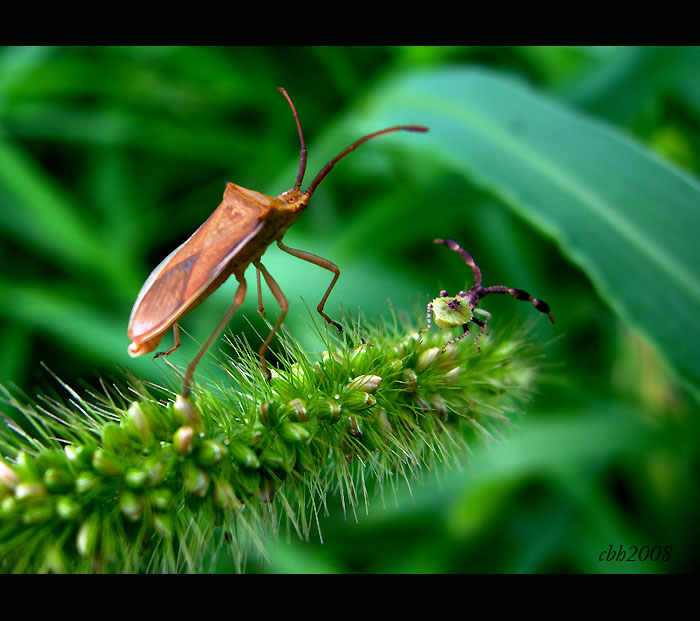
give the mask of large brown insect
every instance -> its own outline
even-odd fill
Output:
[[[229,276],[234,275],[239,284],[232,304],[188,366],[183,381],[182,396],[188,397],[196,365],[244,300],[247,287],[243,272],[252,263],[256,268],[259,312],[264,317],[261,293],[261,273],[281,309],[280,316],[259,351],[263,371],[269,381],[270,375],[264,356],[268,346],[287,314],[288,302],[277,283],[259,260],[272,241],[283,251],[333,272],[334,276],[316,309],[324,319],[342,332],[341,326],[324,313],[324,305],[339,277],[339,268],[330,261],[305,251],[288,247],[282,241],[285,232],[306,208],[315,189],[337,162],[364,142],[383,134],[401,130],[417,132],[427,132],[427,127],[416,125],[397,125],[369,134],[356,141],[329,162],[318,174],[305,191],[300,190],[306,169],[307,152],[300,122],[295,108],[287,92],[280,87],[280,91],[288,101],[295,118],[301,143],[300,163],[295,185],[275,198],[228,182],[221,204],[195,233],[161,262],[149,276],[138,295],[130,316],[128,334],[131,342],[128,349],[130,355],[135,357],[155,350],[166,331],[173,327],[175,346],[154,356],[171,355],[180,345],[178,320],[217,289]]]

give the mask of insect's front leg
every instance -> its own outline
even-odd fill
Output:
[[[179,327],[177,323],[173,324],[174,336],[174,346],[168,350],[157,352],[153,357],[154,359],[163,356],[168,356],[178,349],[180,345]]]
[[[422,332],[426,332],[430,330],[432,323],[432,313],[433,305],[432,301],[427,304],[427,327],[419,331],[422,333]]]
[[[279,240],[277,240],[277,244],[280,249],[296,257],[328,270],[334,273],[334,277],[321,300],[317,306],[317,310],[328,323],[333,325],[337,328],[339,332],[342,332],[342,326],[337,322],[331,319],[325,314],[323,309],[328,298],[339,277],[340,271],[335,264],[328,260],[308,252],[288,247]]]
[[[462,328],[463,330],[463,334],[445,343],[441,349],[441,353],[444,353],[449,345],[453,344],[461,340],[466,337],[469,333],[469,329],[468,325],[469,321],[468,323],[463,324]]]

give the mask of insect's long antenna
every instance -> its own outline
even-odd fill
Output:
[[[318,185],[325,177],[339,160],[365,142],[375,137],[388,133],[401,130],[416,132],[425,132],[429,131],[427,127],[419,125],[397,125],[372,133],[361,138],[352,144],[337,156],[330,161],[318,174],[307,189],[306,194],[310,197]]]
[[[303,181],[303,178],[305,174],[307,159],[307,151],[299,118],[294,105],[286,90],[282,87],[278,87],[279,92],[283,94],[287,100],[293,112],[297,124],[301,145],[300,161],[297,179],[293,189],[299,190]]]
[[[480,269],[476,264],[471,254],[466,250],[460,247],[458,243],[453,239],[436,239],[433,241],[437,244],[445,244],[450,249],[459,253],[463,259],[473,270],[475,281],[475,285],[480,286],[482,281],[482,278]]]

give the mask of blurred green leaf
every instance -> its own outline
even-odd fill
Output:
[[[0,138],[0,199],[5,203],[0,212],[0,229],[6,229],[24,243],[58,262],[65,261],[77,268],[106,278],[113,283],[128,283],[132,273],[125,274],[124,265],[113,255],[104,251],[105,245],[96,235],[79,207],[33,159],[11,143]]]
[[[612,128],[578,115],[512,79],[486,70],[454,68],[428,73],[415,73],[390,82],[367,102],[367,111],[377,125],[398,116],[430,126],[431,132],[421,146],[499,196],[518,213],[556,241],[568,258],[583,268],[601,295],[623,320],[646,335],[690,385],[700,385],[700,335],[697,318],[700,314],[700,254],[697,248],[697,233],[700,229],[700,189],[696,181]]]
[[[44,283],[14,283],[8,280],[0,279],[0,315],[16,319],[21,324],[51,335],[63,343],[67,352],[77,348],[89,354],[95,363],[114,364],[114,352],[124,350],[124,323],[121,318],[107,317],[84,300],[65,290],[58,291]]]

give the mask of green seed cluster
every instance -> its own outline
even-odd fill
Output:
[[[355,486],[369,474],[379,478],[416,471],[421,465],[461,454],[469,433],[485,431],[524,398],[533,377],[534,360],[522,340],[483,344],[480,354],[466,341],[441,351],[446,336],[436,331],[403,337],[382,327],[351,344],[328,342],[328,350],[315,363],[290,340],[290,360],[266,384],[250,350],[228,366],[233,385],[219,386],[203,383],[195,389],[193,398],[158,401],[144,391],[141,399],[120,407],[112,400],[110,411],[81,400],[77,412],[60,411],[62,424],[49,418],[42,438],[11,443],[9,431],[0,431],[0,448],[6,457],[0,460],[0,571],[198,571],[205,552],[211,553],[215,532],[223,533],[233,549],[243,547],[240,538],[263,527],[263,516],[281,508],[303,537],[309,534],[308,508],[323,505],[323,495],[342,484],[351,503],[357,498]]]

